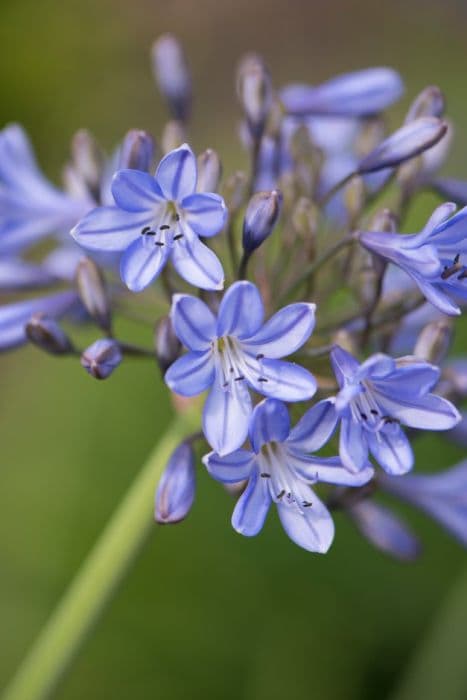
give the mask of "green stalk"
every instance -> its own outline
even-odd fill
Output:
[[[2,696],[2,700],[40,700],[49,697],[77,654],[91,628],[96,622],[154,527],[154,489],[172,452],[183,438],[198,427],[199,411],[191,407],[187,412],[176,417],[151,454],[127,492],[55,610]]]

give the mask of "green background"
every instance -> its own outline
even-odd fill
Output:
[[[218,698],[250,700],[318,698],[322,700],[378,700],[389,696],[465,563],[465,551],[421,515],[403,512],[425,541],[425,555],[413,566],[396,563],[370,548],[341,516],[336,516],[337,538],[328,556],[313,556],[290,543],[272,516],[260,536],[251,540],[238,536],[230,527],[231,498],[201,472],[195,507],[188,520],[178,527],[154,529],[153,536],[56,695],[62,700],[163,698],[167,700]],[[447,93],[449,113],[459,128],[448,171],[466,177],[467,129],[465,24],[467,7],[463,2],[336,2],[231,0],[114,1],[2,0],[0,7],[0,124],[19,120],[30,132],[45,171],[57,181],[73,131],[85,125],[110,149],[129,127],[147,128],[158,135],[166,115],[152,80],[148,57],[151,40],[168,29],[181,37],[192,64],[196,94],[192,142],[197,151],[211,145],[221,152],[227,172],[246,163],[235,137],[238,115],[233,89],[235,63],[242,52],[253,48],[265,55],[278,85],[292,79],[316,82],[338,72],[373,65],[390,65],[403,72],[408,93],[393,117],[402,116],[411,96],[428,84],[439,84]],[[0,426],[0,685],[5,684],[48,616],[171,417],[170,399],[156,371],[147,362],[126,362],[109,382],[98,383],[87,377],[76,361],[50,359],[31,348],[1,357]],[[461,451],[434,435],[416,442],[417,467],[421,470],[451,465],[462,456]],[[425,198],[410,219],[414,227],[424,220],[433,202]],[[464,697],[447,686],[443,698]],[[457,335],[457,352],[465,348],[465,336]],[[452,639],[453,647],[464,644],[464,635]]]

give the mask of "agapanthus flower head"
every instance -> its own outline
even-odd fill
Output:
[[[316,390],[316,382],[313,376],[301,366],[280,359],[293,353],[307,341],[313,330],[315,322],[315,304],[297,303],[286,306],[265,322],[263,302],[257,288],[248,281],[234,283],[227,291],[220,304],[217,319],[207,305],[195,297],[187,295],[175,295],[171,312],[171,318],[176,335],[189,351],[175,362],[166,372],[165,381],[172,390],[184,396],[193,396],[210,389],[203,413],[203,430],[208,441],[218,454],[225,455],[240,447],[247,437],[252,405],[249,388],[260,394],[290,402],[301,401],[311,398]]]
[[[224,274],[221,264],[215,254],[199,240],[199,236],[210,237],[218,234],[223,227],[226,219],[226,209],[222,198],[214,193],[196,193],[197,170],[196,157],[186,144],[166,155],[158,165],[155,176],[140,171],[127,169],[118,171],[113,178],[112,191],[116,206],[97,208],[90,212],[71,232],[76,241],[85,248],[92,251],[110,251],[122,253],[120,264],[121,277],[130,290],[137,292],[143,290],[157,277],[170,257],[179,275],[190,283],[204,289],[222,289]]]
[[[405,235],[377,232],[365,232],[358,235],[362,245],[376,254],[397,265],[410,275],[428,301],[444,313],[455,316],[461,312],[456,300],[467,300],[467,207],[454,214],[456,208],[455,204],[446,203],[436,208],[421,233]]]
[[[256,406],[251,417],[249,429],[250,450],[239,449],[230,454],[222,456],[213,451],[202,459],[211,475],[218,480],[227,483],[248,482],[234,509],[232,524],[237,531],[246,536],[254,536],[261,530],[271,503],[275,503],[283,526],[290,538],[298,545],[310,551],[324,553],[330,548],[334,534],[334,524],[329,511],[310,486],[319,482],[352,486],[361,486],[372,478],[373,470],[368,463],[358,474],[352,474],[343,466],[338,458],[317,457],[311,454],[320,449],[330,436],[334,427],[334,416],[332,400],[323,400],[307,411],[295,427],[291,429],[289,415],[286,407],[280,400],[266,399]]]
[[[430,430],[449,430],[461,419],[457,409],[447,400],[430,392],[439,380],[440,371],[437,367],[412,357],[401,358],[397,360],[383,354],[374,355],[361,364],[354,357],[339,346],[335,346],[331,353],[331,360],[340,391],[336,398],[335,408],[340,421],[340,441],[339,450],[342,463],[353,472],[365,467],[370,452],[385,471],[391,474],[404,474],[412,468],[414,459],[411,445],[401,426]]]

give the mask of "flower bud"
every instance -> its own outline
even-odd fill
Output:
[[[187,139],[185,130],[182,122],[173,120],[165,124],[161,138],[161,145],[163,153],[166,154],[182,145]]]
[[[273,92],[271,78],[269,71],[262,58],[255,54],[247,54],[240,62],[237,72],[237,94],[248,122],[249,127],[252,133],[257,137],[262,132],[272,104]]]
[[[271,234],[279,216],[282,204],[282,194],[277,190],[273,190],[269,192],[257,192],[251,198],[246,209],[243,227],[243,246],[247,253],[251,253],[262,244],[263,241]]]
[[[53,355],[63,355],[73,352],[73,346],[70,340],[60,326],[57,321],[49,317],[43,313],[35,313],[26,324],[25,330],[28,340],[41,349]]]
[[[441,90],[436,86],[428,86],[418,95],[412,103],[409,109],[404,122],[406,124],[421,117],[442,117],[445,110],[445,99]]]
[[[123,359],[121,350],[119,345],[114,339],[100,339],[96,341],[83,352],[81,358],[81,364],[88,373],[95,378],[100,380],[108,378],[119,365]]]
[[[359,265],[356,277],[356,294],[364,310],[368,311],[375,308],[379,300],[381,292],[382,277],[386,266],[382,260],[362,248],[359,252],[358,261]]]
[[[364,207],[366,194],[365,189],[365,184],[362,177],[354,176],[346,186],[344,190],[344,199],[348,215],[348,224],[351,229],[353,229]]]
[[[106,284],[102,273],[100,269],[92,259],[85,257],[79,261],[76,270],[76,280],[80,297],[83,304],[89,314],[105,332],[110,332],[111,326],[111,315],[110,304],[107,292]]]
[[[385,168],[397,166],[411,158],[416,156],[435,145],[445,134],[447,130],[447,123],[435,117],[422,117],[404,125],[376,147],[371,153],[361,160],[356,171],[361,174],[375,172]]]
[[[179,357],[182,347],[180,342],[174,331],[172,322],[169,316],[165,316],[158,320],[155,328],[154,339],[157,360],[161,371],[163,375],[173,362]]]
[[[247,175],[242,171],[235,171],[227,180],[223,188],[223,196],[228,209],[231,215],[234,215],[243,205],[245,201],[247,193],[248,181]]]
[[[119,166],[120,169],[133,169],[148,172],[151,168],[153,162],[155,151],[155,146],[152,137],[146,132],[142,130],[133,129],[128,131],[122,143],[120,151]]]
[[[207,149],[199,155],[197,159],[198,173],[197,188],[197,192],[203,193],[208,192],[216,192],[222,175],[222,165],[219,157],[216,151],[212,149]]]
[[[449,351],[453,338],[453,324],[451,320],[446,318],[428,323],[422,330],[419,335],[416,342],[413,353],[416,357],[431,363],[438,365],[443,362]]]
[[[160,91],[167,102],[169,110],[174,119],[186,122],[190,116],[192,97],[192,91],[191,78],[185,54],[179,41],[172,34],[165,34],[158,38],[154,43],[151,49],[153,70]]]
[[[100,183],[101,176],[104,165],[104,155],[96,140],[87,130],[81,129],[74,134],[71,144],[72,160],[72,165],[73,169],[77,175],[85,184],[91,193],[98,192]]]
[[[191,445],[185,442],[179,445],[172,454],[162,475],[155,495],[155,520],[161,524],[174,524],[179,522],[187,516],[193,504],[195,493],[196,483],[195,460],[193,449]]]

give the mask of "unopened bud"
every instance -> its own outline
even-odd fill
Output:
[[[262,58],[255,54],[247,54],[241,61],[238,67],[237,74],[237,94],[252,133],[256,136],[262,132],[272,104],[273,92],[271,78],[269,71]]]
[[[245,214],[243,226],[243,248],[247,253],[251,253],[262,244],[263,241],[271,234],[279,216],[281,210],[282,200],[282,194],[277,190],[273,190],[269,192],[259,192],[254,194],[249,201]]]
[[[150,170],[153,163],[155,152],[155,145],[151,136],[146,132],[142,130],[133,129],[128,131],[122,143],[120,152],[119,165],[119,169],[131,169],[140,170],[146,172]]]
[[[166,123],[163,130],[161,138],[161,145],[163,153],[166,154],[179,147],[187,141],[186,132],[182,122],[173,120]]]
[[[428,323],[422,330],[419,335],[416,342],[413,353],[416,357],[426,361],[437,365],[443,362],[449,351],[453,338],[453,322],[449,319],[443,319]]]
[[[164,373],[179,356],[182,348],[181,344],[173,329],[172,321],[168,315],[158,320],[155,328],[154,339],[157,360],[162,373]]]
[[[380,118],[375,118],[363,123],[359,132],[356,138],[355,150],[358,157],[364,157],[372,151],[383,141],[385,134],[384,121]]]
[[[192,91],[191,78],[185,54],[179,41],[172,34],[165,34],[158,38],[154,43],[151,50],[153,70],[160,91],[167,102],[169,110],[174,119],[186,122],[190,116],[192,97]]]
[[[227,180],[223,188],[223,196],[228,209],[231,215],[235,214],[243,205],[247,196],[248,180],[247,175],[242,171],[235,171]]]
[[[162,475],[155,496],[155,520],[161,524],[175,524],[186,518],[193,504],[196,487],[195,458],[192,446],[185,442],[179,445],[172,454]]]
[[[365,310],[373,309],[376,305],[380,297],[382,280],[383,274],[386,266],[382,259],[361,248],[358,255],[359,267],[356,277],[356,293],[360,302]]]
[[[442,117],[445,110],[445,99],[441,90],[436,86],[428,86],[414,99],[407,113],[405,120],[405,124],[421,117]]]
[[[197,192],[205,193],[206,192],[216,192],[218,188],[222,173],[222,165],[219,157],[216,151],[212,149],[207,149],[199,155],[197,161],[198,169]]]
[[[73,137],[71,142],[72,162],[72,167],[91,192],[94,193],[98,191],[100,183],[102,171],[104,166],[104,155],[95,138],[86,130],[83,129],[76,132]]]
[[[111,314],[110,305],[105,280],[99,267],[92,259],[85,257],[79,261],[76,270],[76,280],[79,293],[82,302],[88,313],[98,324],[105,331],[109,332],[111,328]]]
[[[422,117],[404,125],[376,147],[373,151],[361,160],[356,171],[361,174],[375,172],[388,167],[395,167],[427,150],[440,141],[447,131],[447,123],[435,117]]]
[[[71,353],[74,349],[70,340],[57,321],[49,317],[42,313],[36,313],[30,319],[25,326],[25,330],[28,340],[39,348],[53,355],[62,355]]]
[[[81,358],[81,364],[88,373],[95,378],[100,380],[108,378],[123,360],[122,352],[118,343],[112,339],[100,339],[96,341],[83,352]]]

